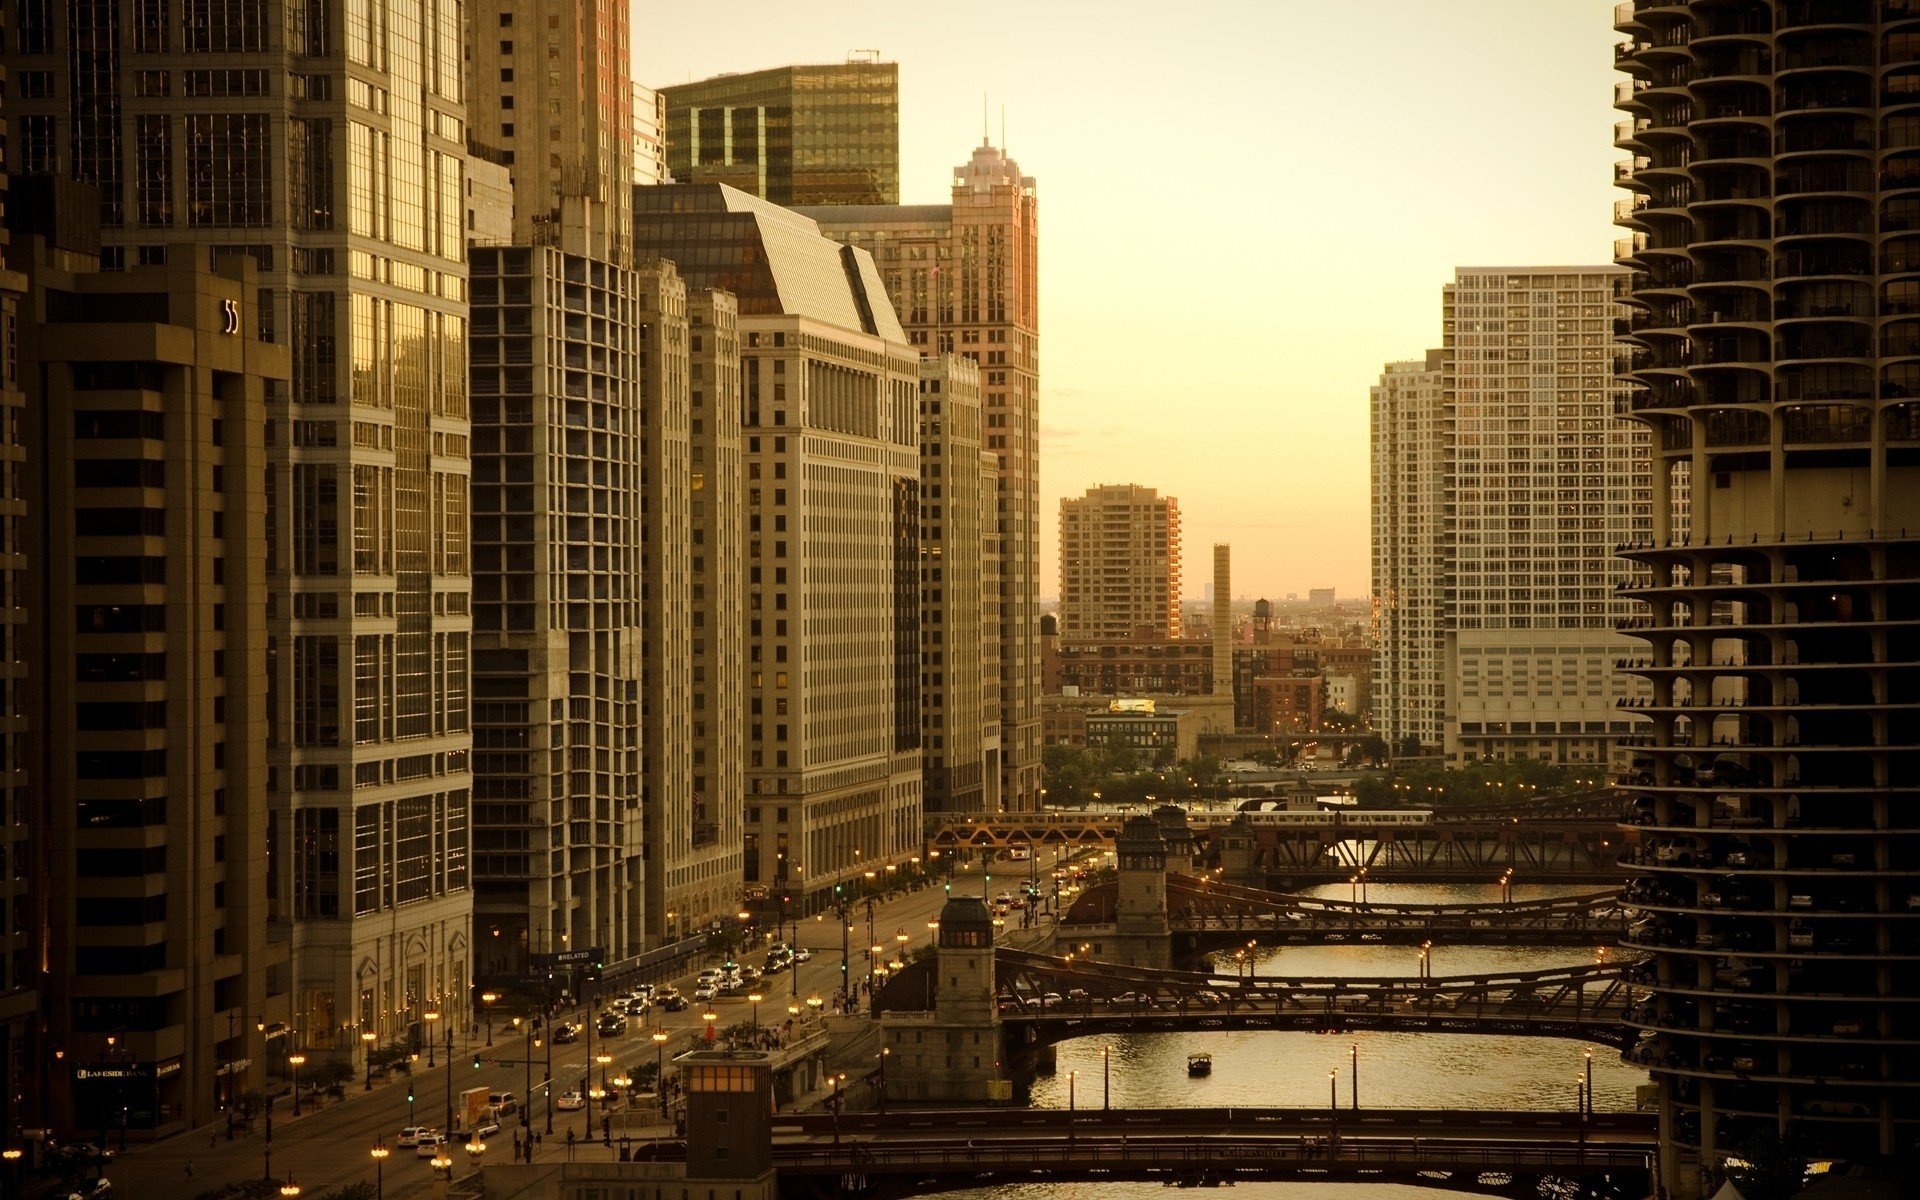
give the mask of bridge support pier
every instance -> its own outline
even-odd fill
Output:
[[[1243,815],[1235,817],[1222,831],[1218,839],[1220,863],[1223,881],[1247,887],[1262,887],[1263,878],[1257,866],[1257,843],[1254,833]]]
[[[1168,969],[1171,965],[1172,953],[1166,890],[1168,850],[1162,825],[1150,817],[1138,816],[1127,819],[1116,841],[1117,870],[1114,933],[1102,940],[1096,954],[1101,960],[1128,966]]]
[[[975,897],[955,897],[944,906],[939,919],[934,1000],[932,1011],[886,1011],[880,1016],[883,1044],[894,1070],[888,1075],[887,1096],[892,1101],[919,1103],[999,1103],[1011,1100],[1012,1092],[997,997],[993,919],[984,902]]]

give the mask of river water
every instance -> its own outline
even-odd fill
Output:
[[[1066,1108],[1070,1085],[1079,1108],[1126,1107],[1323,1106],[1329,1103],[1328,1071],[1335,1071],[1339,1107],[1352,1104],[1352,1048],[1358,1046],[1358,1091],[1363,1107],[1533,1109],[1573,1109],[1588,1049],[1592,1050],[1596,1110],[1629,1111],[1648,1072],[1622,1063],[1615,1048],[1565,1039],[1430,1033],[1358,1032],[1335,1036],[1288,1032],[1214,1031],[1078,1039],[1059,1044],[1055,1072],[1034,1081],[1031,1102],[1037,1107]],[[1418,969],[1418,948],[1368,943],[1260,949],[1254,969],[1267,976],[1414,976]],[[1596,947],[1440,947],[1433,951],[1436,976],[1542,969],[1594,961]],[[1471,1195],[1414,1186],[1309,1182],[1240,1184],[1235,1193],[1242,1200],[1428,1200]],[[963,1200],[1137,1200],[1165,1194],[1158,1183],[1081,1182],[1013,1185],[948,1193]],[[1375,902],[1457,903],[1499,900],[1498,887],[1473,885],[1372,885],[1367,898]],[[1213,1056],[1212,1076],[1193,1080],[1186,1075],[1186,1055],[1205,1050]],[[1515,887],[1514,900],[1589,891],[1591,887]],[[1346,899],[1350,888],[1343,884],[1307,890],[1311,894]],[[1110,1046],[1110,1077],[1103,1076],[1102,1045]]]

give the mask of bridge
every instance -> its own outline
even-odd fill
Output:
[[[1417,1110],[1192,1109],[1078,1110],[977,1109],[843,1114],[785,1114],[775,1118],[773,1158],[783,1196],[799,1198],[849,1194],[878,1199],[1016,1182],[1158,1180],[1170,1186],[1217,1186],[1256,1180],[1388,1181],[1504,1196],[1635,1197],[1647,1194],[1655,1130],[1651,1115]],[[685,1153],[669,1143],[654,1152],[665,1157]]]
[[[1455,813],[1445,810],[1346,810],[1262,813],[1192,811],[1184,814],[1186,826],[1205,858],[1217,857],[1224,837],[1242,829],[1250,840],[1241,883],[1284,882],[1287,886],[1344,881],[1365,870],[1371,880],[1411,882],[1493,882],[1509,871],[1531,882],[1611,883],[1623,877],[1617,862],[1624,846],[1638,840],[1637,832],[1620,828],[1616,802],[1583,798],[1569,807],[1597,811],[1560,813],[1555,805],[1498,806]],[[1107,846],[1116,843],[1129,815],[1120,811],[1060,811],[954,815],[935,831],[932,844],[939,849],[996,850],[1018,845]]]
[[[1340,1032],[1361,1029],[1551,1036],[1629,1046],[1637,1033],[1623,1019],[1635,996],[1616,962],[1477,976],[1318,978],[1230,977],[1208,972],[1164,970],[1002,948],[994,951],[994,1000],[1000,1027],[1010,1048],[1039,1047],[1076,1037],[1126,1032],[1261,1029],[1281,1031]],[[917,1014],[934,1015],[939,968],[933,959],[904,967],[875,997],[874,1014],[904,1023]]]
[[[1394,943],[1577,945],[1612,944],[1623,935],[1627,916],[1615,890],[1501,903],[1436,904],[1378,903],[1277,893],[1213,878],[1168,874],[1165,885],[1169,934],[1176,942],[1175,961],[1208,950],[1242,945],[1251,940],[1267,945],[1313,944],[1351,940]],[[1068,946],[1091,938],[1114,924],[1118,908],[1118,883],[1110,880],[1085,889],[1061,919],[1057,938]]]

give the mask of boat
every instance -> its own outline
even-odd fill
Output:
[[[1211,1054],[1204,1052],[1196,1052],[1188,1056],[1187,1063],[1187,1072],[1190,1077],[1201,1077],[1211,1075],[1212,1063]]]

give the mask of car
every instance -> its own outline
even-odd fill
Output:
[[[570,1044],[577,1041],[581,1031],[579,1025],[571,1022],[560,1022],[553,1025],[552,1036],[553,1044]]]
[[[1012,909],[1019,910],[1024,910],[1027,906],[1027,901],[1024,897],[1016,896],[1011,900],[1010,905]]]
[[[83,1162],[111,1162],[115,1156],[115,1152],[112,1148],[99,1147],[87,1142],[66,1142],[59,1145],[57,1149],[59,1153]]]
[[[499,1115],[509,1115],[516,1111],[518,1103],[516,1095],[511,1092],[490,1092],[487,1104]]]
[[[579,1091],[570,1091],[559,1096],[555,1102],[555,1109],[562,1112],[579,1111],[585,1107],[585,1099]]]
[[[697,976],[697,983],[704,984],[716,984],[728,973],[720,969],[710,967],[700,971]]]
[[[422,1134],[430,1134],[434,1132],[430,1127],[410,1126],[400,1130],[395,1144],[401,1148],[415,1148]]]
[[[703,982],[695,989],[693,999],[700,1001],[709,1001],[715,999],[720,992],[717,983]]]
[[[1089,994],[1085,989],[1079,988],[1070,988],[1066,994],[1067,1000],[1077,1003],[1084,1003],[1090,1000]]]
[[[80,1188],[69,1192],[66,1200],[101,1200],[112,1195],[112,1181],[103,1176]]]
[[[741,977],[735,976],[722,981],[718,989],[720,994],[729,995],[746,992],[750,986],[749,982]]]
[[[750,966],[744,966],[737,973],[735,977],[743,983],[751,984],[762,978],[762,971]]]
[[[625,1015],[617,1012],[610,1011],[602,1014],[597,1023],[597,1032],[604,1036],[616,1036],[625,1034],[628,1029],[628,1021]]]
[[[803,947],[795,951],[795,956],[801,964],[810,961],[813,956],[813,951]],[[1920,907],[1920,896],[1915,897],[1909,897],[1909,907]]]
[[[1042,1006],[1060,1005],[1064,1003],[1064,999],[1060,993],[1050,991],[1042,994],[1040,997],[1040,1002]]]
[[[447,1139],[437,1132],[429,1130],[422,1133],[415,1145],[416,1157],[422,1159],[429,1159],[438,1156],[447,1143]]]
[[[498,1135],[501,1129],[501,1125],[497,1119],[492,1117],[486,1117],[470,1131],[471,1138],[482,1139]]]
[[[687,998],[676,993],[666,997],[660,1001],[661,1007],[668,1012],[678,1012],[686,1010],[690,1005]]]

